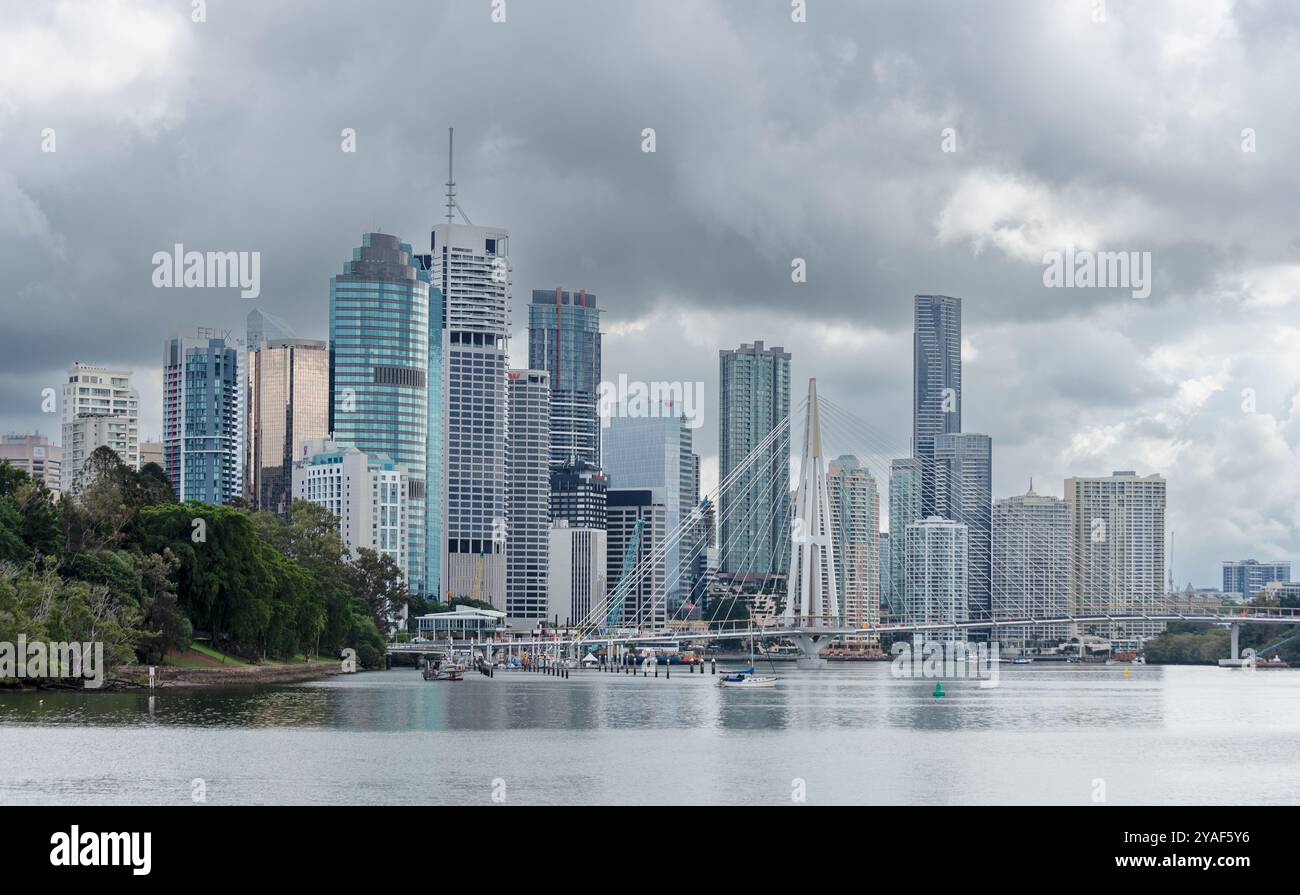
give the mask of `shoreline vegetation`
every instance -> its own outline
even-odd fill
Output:
[[[358,668],[383,668],[385,645],[382,630],[407,607],[422,604],[408,593],[399,568],[389,556],[362,549],[351,555],[340,538],[335,518],[323,507],[297,500],[281,515],[251,510],[237,496],[228,506],[176,501],[164,470],[151,462],[137,471],[124,465],[110,448],[99,448],[69,481],[57,501],[44,483],[0,460],[0,643],[102,643],[102,665],[111,679],[118,668],[136,669],[121,676],[127,687],[154,665],[160,682],[251,682],[308,678],[334,673],[344,649],[354,649]],[[0,678],[0,686],[81,687],[82,681],[56,675],[36,676]]]

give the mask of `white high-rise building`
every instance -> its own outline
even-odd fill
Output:
[[[1071,545],[1068,507],[1065,501],[1055,497],[1037,494],[1031,487],[1027,493],[998,500],[992,506],[992,611],[994,619],[1059,616],[1069,615]],[[1068,636],[1068,625],[1001,627],[994,630],[994,638],[1010,645],[1046,645],[1058,642]]]
[[[906,583],[904,597],[908,621],[917,622],[963,622],[968,620],[967,599],[968,573],[968,530],[964,524],[932,516],[907,525],[904,566]],[[941,631],[925,634],[921,639],[966,639],[962,632]]]
[[[570,527],[566,519],[555,520],[549,531],[548,572],[548,601],[546,618],[559,626],[575,625],[587,619],[593,608],[599,608],[608,588],[606,575],[607,563],[607,533],[601,529]]]
[[[86,460],[99,447],[106,446],[114,450],[123,464],[134,470],[139,469],[139,421],[138,392],[130,386],[133,372],[77,362],[70,368],[62,392],[62,421],[63,459],[62,476],[65,489],[76,493],[83,485],[81,474]]]
[[[444,298],[444,347],[442,424],[445,468],[445,493],[442,565],[445,591],[451,596],[465,596],[491,602],[496,608],[506,607],[506,540],[499,536],[506,526],[507,412],[507,347],[510,319],[511,276],[507,230],[448,223],[432,228],[430,251],[423,261]]]
[[[878,625],[880,616],[879,493],[874,478],[855,456],[844,455],[831,462],[826,476],[831,512],[831,530],[836,573],[846,626],[857,628]]]
[[[531,628],[535,620],[546,618],[548,611],[548,551],[550,523],[550,376],[545,370],[511,370],[508,375],[508,413],[506,570],[507,584],[504,606],[509,624],[520,623]]]
[[[1064,494],[1068,509],[1072,543],[1071,590],[1073,609],[1079,615],[1111,615],[1147,612],[1164,603],[1166,480],[1158,474],[1139,476],[1132,470],[1123,470],[1106,477],[1074,477],[1065,480]],[[1109,637],[1115,649],[1136,649],[1141,639],[1158,633],[1165,628],[1163,623],[1138,621],[1090,624],[1081,633]]]
[[[338,519],[339,533],[353,556],[363,547],[391,556],[405,577],[409,570],[407,534],[409,483],[406,468],[396,464],[385,454],[369,454],[355,447],[341,446],[329,439],[312,439],[303,443],[292,468],[292,493],[294,499],[309,501],[327,509]]]

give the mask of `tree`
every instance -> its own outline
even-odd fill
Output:
[[[412,602],[411,597],[404,584],[401,570],[389,555],[366,548],[360,548],[351,564],[353,589],[365,601],[377,630],[388,632],[395,627],[403,612],[409,608]]]

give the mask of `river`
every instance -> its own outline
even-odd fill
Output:
[[[790,804],[802,797],[809,804],[1039,804],[1300,803],[1300,670],[1230,671],[1211,667],[1003,666],[997,688],[945,681],[946,696],[933,696],[934,681],[894,679],[888,663],[845,664],[814,672],[781,667],[776,689],[744,691],[719,689],[715,677],[675,671],[671,679],[575,671],[569,679],[501,670],[491,679],[473,673],[460,683],[430,683],[412,669],[366,673],[303,684],[250,689],[107,692],[0,692],[0,804],[186,804],[200,796],[209,804],[492,804]]]

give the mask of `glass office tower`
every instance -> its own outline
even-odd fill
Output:
[[[438,594],[440,575],[437,546],[441,541],[439,486],[440,378],[429,373],[441,369],[441,294],[431,286],[430,274],[412,255],[411,247],[389,234],[367,233],[340,275],[330,278],[330,428],[337,443],[375,454],[387,454],[395,463],[406,468],[409,478],[408,514],[409,588],[423,596]]]
[[[529,313],[529,367],[549,371],[551,385],[550,462],[553,467],[571,465],[575,459],[594,465],[599,463],[601,426],[598,411],[598,401],[601,376],[601,337],[596,297],[583,290],[571,293],[558,288],[554,290],[533,290]]]

